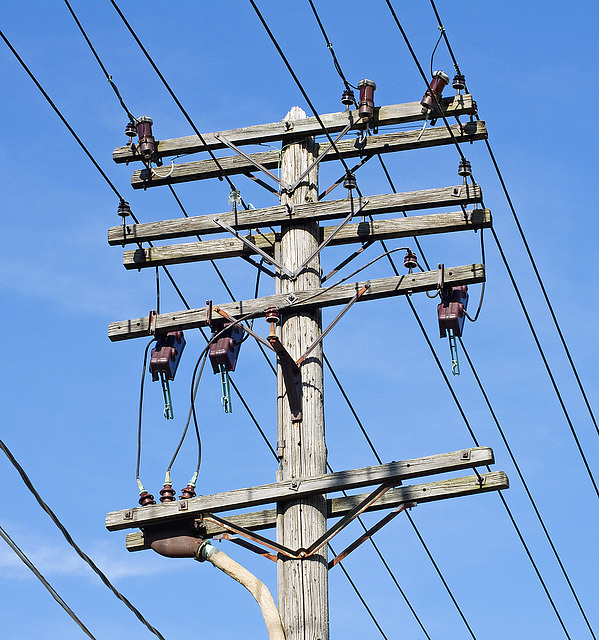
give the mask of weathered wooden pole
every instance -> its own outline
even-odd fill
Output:
[[[301,365],[302,387],[302,420],[293,422],[280,365],[278,373],[278,439],[282,456],[280,475],[284,481],[326,473],[326,454],[324,420],[322,348],[320,344]],[[319,552],[306,559],[299,560],[280,558],[278,562],[278,604],[287,640],[329,640],[327,550],[325,545]],[[277,533],[277,540],[291,549],[307,547],[325,532],[327,524],[325,496],[315,496],[306,499],[280,504]],[[301,265],[319,245],[319,222],[294,222],[292,213],[289,223],[282,225],[279,258],[282,265],[293,271]],[[300,313],[286,312],[281,319],[281,342],[296,361],[321,333],[321,310]],[[314,160],[315,140],[311,138],[302,138],[284,146],[281,161],[281,179],[292,185]],[[320,257],[316,256],[297,280],[279,279],[278,291],[284,293],[320,287]],[[295,205],[318,200],[318,167],[315,167],[292,194],[282,193],[281,204]],[[289,125],[306,117],[305,111],[294,106],[285,118]]]

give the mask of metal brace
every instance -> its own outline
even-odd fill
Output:
[[[322,334],[309,346],[301,357],[297,361],[298,366],[302,363],[309,354],[325,337],[340,320],[351,307],[371,286],[370,282],[366,282],[363,286],[348,303]]]
[[[254,165],[255,167],[263,172],[277,182],[283,189],[287,191],[291,190],[290,185],[281,179],[263,165],[258,162],[250,155],[245,153],[234,144],[219,133],[215,133],[214,137],[221,142]]]
[[[281,369],[285,386],[290,409],[292,422],[300,422],[302,419],[301,399],[302,395],[302,385],[301,372],[299,367],[281,342],[279,338],[275,333],[267,337],[272,349],[277,353],[277,359]]]

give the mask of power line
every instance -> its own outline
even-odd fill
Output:
[[[593,638],[597,639],[576,592],[569,577],[537,506],[510,446],[506,436],[501,426],[472,361],[460,336],[459,341],[478,386],[502,439],[531,504],[544,533],[573,596],[586,624]]]
[[[349,167],[340,153],[333,139],[328,131],[301,83],[294,71],[260,11],[253,0],[249,0],[260,21],[288,70],[314,115],[318,123],[335,151],[347,174],[351,173]],[[361,196],[359,189],[356,190]]]
[[[165,87],[194,131],[215,163],[220,172],[220,179],[225,179],[232,190],[237,190],[231,179],[224,170],[218,159],[207,144],[204,138],[170,86],[162,74],[154,61],[133,29],[114,0],[109,0],[136,42],[157,74]]]
[[[506,257],[495,230],[491,227],[491,232],[495,241],[501,257],[515,292],[538,350],[550,379],[551,383],[567,422],[582,460],[597,496],[599,499],[599,489],[585,455],[581,444],[554,377],[527,310]]]
[[[64,600],[56,591],[21,549],[16,544],[5,530],[0,525],[0,535],[15,553],[32,572],[44,586],[56,601],[74,621],[89,638],[96,640],[95,636],[90,632],[84,624],[77,616]]]
[[[52,510],[41,497],[27,474],[5,443],[0,438],[0,447],[19,474],[25,485],[32,494],[40,506],[46,513],[62,534],[66,541],[75,551],[84,562],[96,573],[103,583],[118,599],[124,603],[127,607],[149,631],[162,640],[165,640],[164,636],[150,624],[140,611],[121,593],[112,584],[108,578],[89,556],[77,545],[68,531]]]
[[[19,55],[7,38],[4,33],[0,30],[0,36],[4,41],[18,61],[55,112],[86,154],[107,183],[117,196],[121,202],[124,200],[117,189],[97,162],[90,152],[52,100],[43,88],[37,79],[26,64]]]

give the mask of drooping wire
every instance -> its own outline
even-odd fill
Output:
[[[433,76],[434,62],[434,56],[440,42],[443,36],[444,32],[444,28],[440,26],[439,28],[441,32],[431,54],[430,65],[430,71],[431,77]]]
[[[33,563],[19,547],[4,529],[0,525],[0,535],[9,546],[38,579],[48,591],[54,599],[65,611],[89,638],[96,640],[94,636],[63,599],[46,579]]]
[[[93,570],[103,583],[118,599],[124,603],[127,607],[149,631],[162,640],[165,640],[164,636],[150,624],[140,611],[121,593],[114,587],[108,578],[87,554],[77,545],[68,531],[52,510],[41,497],[23,468],[16,459],[5,443],[0,438],[0,447],[19,474],[25,485],[32,494],[40,506],[52,520],[70,546],[72,547],[82,560]]]
[[[301,83],[298,78],[273,34],[260,11],[253,0],[249,1],[272,42],[303,96],[313,113],[324,134],[326,135],[331,145],[342,164],[347,174],[351,172],[342,155],[339,151],[333,139],[328,131]],[[361,197],[360,188],[355,188]]]
[[[530,501],[534,511],[567,583],[585,622],[593,638],[597,639],[568,574],[541,515],[513,452],[490,401],[472,361],[461,337],[458,339],[476,382],[483,397],[502,440]]]
[[[448,51],[451,57],[456,73],[462,75],[461,71],[455,56],[452,49],[447,35],[436,7],[434,0],[430,0],[433,9],[438,22],[438,28],[439,28],[447,46]],[[467,89],[464,90],[468,93]]]
[[[110,0],[117,13],[142,51],[182,113],[219,170],[220,174],[219,178],[226,180],[232,190],[237,190],[231,179],[224,170],[219,160],[206,142],[203,136],[176,95],[137,35],[114,0]],[[247,206],[242,202],[243,206],[247,209]]]
[[[140,387],[138,418],[137,443],[136,472],[136,479],[139,485],[140,479],[140,470],[142,446],[142,419],[143,409],[144,387],[147,364],[148,354],[150,347],[156,339],[152,338],[145,347],[144,354]]]
[[[57,115],[72,135],[93,164],[116,195],[120,201],[124,200],[117,189],[97,162],[90,152],[52,100],[17,52],[4,34],[0,29],[0,36],[33,82]],[[137,221],[132,214],[133,219]]]
[[[126,113],[131,123],[135,125],[137,123],[137,119],[132,114],[125,103],[118,89],[111,76],[106,69],[87,34],[83,28],[77,16],[68,1],[69,0],[63,0],[87,43],[95,58],[102,70],[107,80],[110,84],[116,95],[123,109]]]
[[[498,237],[493,228],[490,229],[509,277],[521,307],[546,370],[555,393],[580,455],[597,496],[599,499],[599,488],[596,482],[571,419],[548,362],[545,354],[533,325],[510,267]]]
[[[417,67],[419,72],[428,89],[429,86],[429,82],[418,59],[405,31],[404,30],[390,1],[391,0],[385,0],[386,3],[410,53]],[[442,119],[445,125],[454,145],[459,153],[461,159],[465,161],[465,157],[449,123],[434,93],[431,92],[431,96],[437,109],[439,115]]]
[[[331,42],[328,37],[314,4],[312,0],[308,0],[309,3],[322,34],[326,43],[327,48],[330,52],[332,57],[335,69],[343,82],[346,90],[357,89],[355,86],[350,84],[346,78],[342,70],[339,62],[336,56]]]

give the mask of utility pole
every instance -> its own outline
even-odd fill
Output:
[[[219,536],[277,563],[278,608],[286,640],[329,640],[328,571],[406,508],[438,500],[504,489],[510,485],[504,472],[479,472],[477,468],[495,462],[491,448],[478,447],[328,474],[325,438],[322,339],[355,303],[423,292],[447,291],[485,281],[484,265],[470,264],[420,272],[414,270],[415,256],[409,251],[404,262],[408,273],[364,282],[344,282],[323,286],[319,255],[327,246],[360,245],[330,276],[376,241],[490,228],[491,212],[482,208],[482,189],[472,181],[453,186],[403,193],[373,195],[362,198],[355,209],[351,189],[354,174],[341,176],[319,196],[318,163],[340,158],[360,158],[353,172],[374,155],[486,139],[485,122],[473,120],[477,109],[471,95],[458,95],[439,101],[444,114],[457,118],[457,125],[373,135],[371,128],[425,121],[421,102],[376,107],[371,120],[349,110],[308,118],[301,108],[293,107],[282,121],[220,132],[154,142],[151,131],[139,134],[140,144],[117,148],[112,157],[119,163],[143,161],[147,168],[133,172],[132,187],[141,189],[243,173],[281,197],[279,205],[258,209],[233,211],[182,219],[128,225],[124,217],[127,203],[120,203],[123,225],[109,229],[108,242],[115,246],[136,245],[140,248],[124,251],[124,266],[130,270],[259,254],[275,274],[276,293],[264,297],[166,313],[110,323],[109,338],[116,341],[222,324],[226,321],[240,327],[277,354],[277,456],[279,463],[274,483],[194,497],[166,498],[160,503],[110,512],[105,520],[108,530],[140,529],[126,537],[130,552],[151,548],[170,557],[198,557],[206,540]],[[388,510],[382,519],[329,561],[326,553],[329,540],[366,511]],[[175,164],[167,174],[151,171],[148,160],[229,147],[234,155]],[[420,484],[401,484],[412,479],[462,470],[474,470],[475,476],[445,478]],[[226,233],[222,238],[143,248],[142,243]],[[240,320],[261,317],[273,322],[267,341]],[[276,141],[282,143],[282,155],[275,151],[246,154],[239,146]],[[344,306],[334,321],[322,332],[321,309],[328,306]],[[338,200],[323,199],[346,179],[349,195]],[[329,134],[337,134],[336,144],[316,144],[315,136],[322,133],[323,122]],[[407,216],[406,212],[454,207],[455,211]],[[343,138],[349,131],[363,133],[359,140]],[[322,221],[343,219],[334,226],[321,226]],[[276,540],[261,533],[276,528]],[[251,510],[268,503],[277,509]],[[367,493],[344,493],[367,486]],[[363,209],[362,222],[352,222]],[[270,227],[273,233],[251,232]],[[275,189],[263,177],[279,183]],[[271,171],[281,166],[280,178]],[[404,217],[387,217],[401,211]],[[344,497],[327,497],[343,491]]]
[[[281,481],[326,474],[326,455],[324,413],[322,347],[320,343],[301,365],[301,420],[294,420],[287,399],[281,364],[278,368],[278,441],[281,458]],[[278,581],[279,609],[287,640],[329,640],[327,548],[325,544],[317,553],[305,559],[278,558]],[[327,530],[326,498],[322,494],[301,500],[281,503],[277,506],[282,513],[281,525],[277,528],[277,541],[290,548],[300,548],[321,537]],[[317,221],[287,223],[281,226],[280,264],[294,272],[318,248],[320,227]],[[298,359],[322,333],[320,308],[307,312],[283,313],[281,320],[281,341],[294,360]],[[281,164],[281,178],[292,186],[315,159],[314,137],[304,137],[287,144],[283,150]],[[288,293],[320,287],[320,261],[318,253],[296,280],[278,278],[278,293]],[[318,201],[318,164],[291,195],[281,194],[281,204],[292,206]],[[307,116],[299,107],[293,107],[284,119],[291,124]]]

